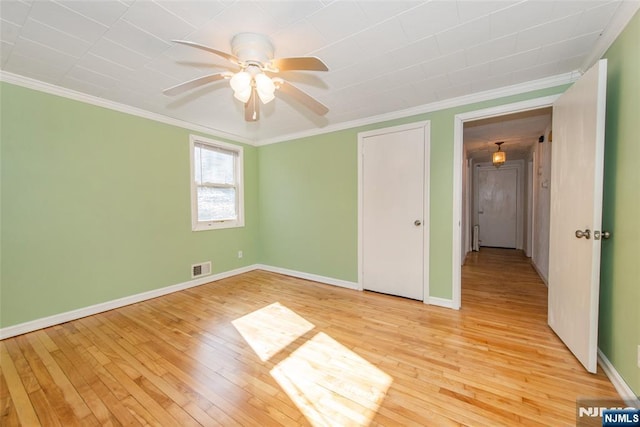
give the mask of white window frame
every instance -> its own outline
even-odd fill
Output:
[[[190,135],[190,171],[191,193],[191,205],[192,227],[192,231],[202,231],[206,230],[244,227],[244,202],[243,167],[244,163],[243,158],[243,147],[214,140],[197,135]],[[198,221],[198,212],[197,185],[195,181],[195,150],[196,144],[209,146],[235,153],[235,180],[236,196],[237,218],[228,220],[204,221]]]

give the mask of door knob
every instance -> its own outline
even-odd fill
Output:
[[[578,238],[586,237],[584,238],[589,239],[590,239],[591,235],[591,231],[588,229],[587,229],[583,231],[581,230],[576,230],[575,232],[575,236]]]
[[[609,231],[605,231],[603,230],[601,234],[603,240],[604,238],[605,240],[610,238],[611,237],[611,233]]]
[[[421,220],[417,219],[419,220],[415,220],[414,223],[415,226],[420,226],[422,224]]]

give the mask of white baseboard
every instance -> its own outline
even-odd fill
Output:
[[[548,282],[547,280],[542,273],[533,259],[532,257],[530,260],[530,261],[533,268],[534,268],[545,285],[548,287]]]
[[[428,297],[427,301],[425,301],[427,304],[432,305],[438,306],[451,309],[455,309],[454,308],[453,300],[436,297]]]
[[[357,282],[353,282],[298,271],[266,265],[259,264],[255,266],[255,268],[276,273],[309,280],[350,289],[362,291],[362,287]],[[425,303],[446,308],[454,309],[454,305],[453,300],[435,297],[428,297]]]
[[[322,283],[355,290],[362,290],[359,284],[357,283],[329,277],[303,272],[283,268],[260,264],[257,264],[254,268],[290,276],[318,282]]]
[[[621,398],[629,405],[636,408],[640,407],[640,399],[633,391],[624,380],[602,351],[598,348],[598,361],[603,370],[614,386]]]
[[[298,271],[266,265],[259,264],[255,266],[258,270],[259,269],[276,273],[309,280],[350,289],[362,291],[362,289],[358,282],[353,282]],[[428,304],[447,308],[454,309],[454,305],[453,300],[435,297],[430,297],[424,302]]]
[[[129,305],[208,283],[255,270],[262,270],[354,290],[362,290],[359,283],[283,268],[261,264],[256,264],[244,267],[161,288],[125,297],[46,317],[3,328],[0,328],[0,340],[23,334],[44,328]],[[428,297],[428,304],[449,308],[454,308],[452,300],[434,297]]]
[[[30,321],[0,329],[0,340],[23,334],[37,330],[107,311],[154,298],[215,281],[240,274],[255,270],[257,265],[248,266],[224,272],[153,290],[117,299],[66,312]]]

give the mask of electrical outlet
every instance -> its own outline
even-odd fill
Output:
[[[238,252],[238,258],[241,259],[243,258],[243,251],[241,250],[239,251]]]

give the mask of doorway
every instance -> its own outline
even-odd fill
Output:
[[[559,95],[553,95],[545,97],[456,115],[454,119],[454,180],[453,209],[454,217],[452,267],[453,290],[452,295],[452,308],[459,309],[461,305],[461,267],[466,254],[470,252],[472,248],[474,224],[473,191],[469,191],[467,183],[472,182],[470,176],[478,166],[491,166],[491,153],[497,149],[493,144],[502,140],[494,139],[476,142],[476,154],[472,155],[463,145],[465,137],[465,124],[474,123],[479,127],[499,123],[510,115],[519,114],[530,115],[541,109],[550,109]],[[524,216],[521,228],[522,232],[521,246],[515,245],[520,248],[527,247],[535,231],[525,232],[528,228],[525,223],[526,213],[530,206],[527,206],[528,197],[522,197],[523,211]],[[510,149],[503,145],[503,151],[507,151],[507,162],[509,162],[509,152],[513,160],[517,151],[515,141]],[[528,176],[524,172],[528,157],[522,155],[516,158],[522,163],[522,177]],[[542,160],[533,156],[532,160],[532,169],[536,172],[536,165]],[[540,180],[534,183],[538,186],[549,185]],[[537,173],[533,173],[534,181],[542,178]],[[531,223],[536,224],[536,217],[532,214]],[[530,147],[524,149],[525,153],[532,151]],[[534,199],[531,206],[536,205]],[[522,185],[526,186],[522,178]],[[545,134],[545,140],[549,136]]]
[[[588,70],[565,92],[552,101],[555,141],[553,145],[553,169],[551,177],[551,206],[549,230],[550,241],[548,254],[549,262],[548,324],[589,372],[595,373],[597,368],[597,338],[600,254],[601,244],[602,197],[604,154],[604,132],[606,101],[607,59],[601,59]],[[460,188],[462,164],[462,131],[466,117],[462,114],[455,117],[454,136],[454,219],[460,219],[462,201]],[[454,301],[459,309],[460,303],[461,220],[453,232],[454,261],[453,270]],[[470,113],[470,117],[491,117],[488,110]],[[502,107],[514,110],[513,105]],[[519,111],[527,111],[533,108],[523,108]]]

